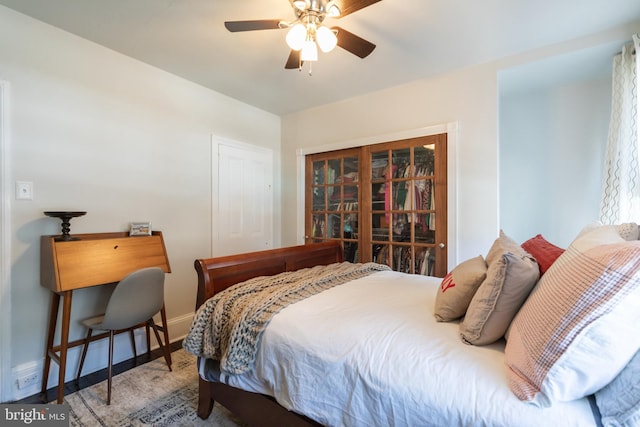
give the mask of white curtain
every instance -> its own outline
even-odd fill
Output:
[[[622,52],[614,57],[613,66],[612,91],[612,105],[611,118],[604,167],[602,195],[600,209],[600,220],[606,224],[612,224],[624,222],[640,222],[640,161],[639,106],[639,77],[640,61],[637,54],[640,46],[640,34],[633,35],[633,42],[622,47]]]

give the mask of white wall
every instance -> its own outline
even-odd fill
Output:
[[[125,231],[131,221],[151,221],[153,228],[163,232],[172,270],[167,277],[165,294],[170,333],[176,339],[186,332],[194,309],[197,280],[193,265],[196,258],[209,256],[211,248],[211,134],[273,149],[277,160],[280,155],[280,118],[276,116],[204,88],[0,6],[0,78],[11,86],[9,105],[11,131],[8,136],[10,181],[30,181],[34,187],[34,201],[14,200],[12,192],[4,203],[10,203],[10,272],[12,343],[10,353],[14,374],[19,374],[26,367],[41,367],[44,351],[49,292],[39,285],[39,236],[60,233],[60,221],[42,215],[45,210],[86,210],[88,215],[71,220],[71,233]],[[77,338],[85,333],[76,320],[96,313],[107,290],[96,288],[74,292],[71,338]],[[88,360],[96,368],[106,366],[106,347],[95,344],[97,355]],[[76,353],[71,352],[67,378],[73,377],[77,360]],[[120,341],[120,359],[131,353],[128,340]],[[18,390],[15,399],[34,390]],[[280,215],[278,199],[275,203],[275,219]],[[279,193],[279,179],[275,179],[275,194]],[[280,231],[280,221],[275,224],[276,237]]]
[[[537,62],[543,59],[567,55],[596,47],[606,55],[605,60],[609,61],[612,55],[611,46],[622,46],[640,26],[636,23],[580,39],[465,69],[434,78],[422,80],[344,101],[284,116],[282,124],[282,155],[283,207],[283,244],[292,244],[299,240],[302,231],[292,226],[303,205],[298,201],[295,187],[296,177],[295,149],[365,138],[433,125],[455,122],[459,124],[457,144],[457,217],[456,232],[457,262],[486,253],[502,226],[499,208],[500,198],[500,182],[512,178],[511,173],[503,178],[499,165],[499,133],[498,124],[501,119],[499,103],[498,76],[501,71]],[[588,133],[594,129],[582,125],[580,121],[596,117],[604,122],[608,121],[606,107],[589,110],[590,102],[602,99],[602,91],[600,85],[594,91],[578,97],[579,87],[556,92],[547,101],[551,103],[551,109],[538,105],[532,120],[545,114],[558,114],[557,121],[548,121],[544,124],[566,123],[560,130],[553,127],[546,128],[545,132],[554,133],[554,141],[561,141],[553,147],[554,161],[548,166],[555,168],[554,177],[562,174],[566,160],[585,136],[596,136]],[[558,212],[562,212],[562,222],[553,222],[554,232],[575,218],[572,194],[546,192],[530,196],[546,206],[555,205]],[[588,171],[594,166],[594,157],[575,158],[581,163],[572,170],[578,181],[581,174],[587,174],[589,180],[596,180]],[[592,193],[578,208],[583,209],[585,203],[591,208]],[[523,126],[529,126],[533,123],[522,113]],[[593,149],[593,141],[590,137],[585,150]],[[511,199],[505,199],[503,205],[511,203]],[[576,191],[574,185],[565,191]],[[564,140],[571,141],[571,145],[564,145]],[[517,84],[528,83],[520,80]]]
[[[282,143],[283,159],[283,199],[288,207],[295,206],[295,149],[345,140],[351,140],[458,121],[457,157],[458,183],[457,210],[459,214],[457,241],[463,236],[464,245],[458,244],[459,258],[464,259],[486,252],[488,242],[492,242],[498,231],[498,201],[497,197],[498,155],[496,142],[498,133],[496,116],[497,106],[496,72],[492,66],[485,65],[466,69],[437,78],[420,81],[346,101],[283,117],[283,139]],[[288,244],[296,240],[297,230],[283,227],[283,242]],[[284,209],[283,214],[283,224],[295,224],[296,209]]]
[[[521,242],[540,233],[548,240],[561,247],[567,247],[584,225],[598,219],[602,172],[610,112],[611,78],[578,82],[574,84],[548,87],[529,92],[506,95],[500,99],[500,181],[501,203],[500,208],[501,226],[508,235]]]

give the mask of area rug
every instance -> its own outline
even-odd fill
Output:
[[[70,426],[84,426],[88,427],[101,426],[111,427],[138,426],[168,427],[181,426],[237,427],[244,425],[227,410],[216,403],[212,412],[207,420],[201,419],[196,415],[198,391],[198,377],[195,357],[181,349],[172,353],[172,373],[168,369],[163,357],[129,370],[113,377],[111,405],[106,406],[107,385],[105,381],[79,391],[65,397],[65,402],[70,405]]]

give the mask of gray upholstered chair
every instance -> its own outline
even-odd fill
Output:
[[[107,405],[110,405],[111,393],[114,335],[121,332],[129,332],[133,348],[134,357],[137,357],[133,332],[135,328],[146,327],[147,347],[150,342],[149,332],[151,327],[161,348],[170,371],[171,371],[171,360],[169,347],[167,342],[163,343],[158,332],[158,327],[152,318],[164,308],[164,281],[165,275],[161,268],[154,267],[137,270],[131,273],[121,280],[116,286],[107,304],[106,310],[103,315],[81,321],[88,329],[87,335],[84,340],[83,349],[77,376],[77,380],[80,378],[89,343],[99,338],[98,336],[91,337],[94,330],[108,331],[109,340],[108,385]],[[168,325],[162,324],[163,329]]]

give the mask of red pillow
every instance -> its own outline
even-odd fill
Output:
[[[521,247],[535,258],[538,264],[540,271],[540,275],[544,274],[553,263],[565,250],[550,243],[540,234],[522,243]]]

